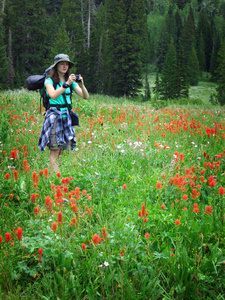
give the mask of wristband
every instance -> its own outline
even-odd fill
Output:
[[[64,88],[68,88],[70,85],[65,82],[66,83],[63,83],[62,87]]]

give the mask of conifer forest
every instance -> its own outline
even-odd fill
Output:
[[[25,80],[29,75],[42,74],[45,69],[53,63],[54,56],[59,53],[67,53],[75,64],[74,72],[81,73],[91,93],[110,95],[118,97],[122,96],[131,97],[135,96],[144,85],[148,74],[152,72],[156,73],[155,91],[160,98],[164,99],[188,96],[188,87],[196,84],[206,71],[212,81],[219,83],[218,90],[218,99],[221,104],[225,103],[223,92],[225,51],[225,2],[220,0],[89,0],[1,0],[0,41],[0,64],[1,72],[0,89],[13,89],[25,86]]]

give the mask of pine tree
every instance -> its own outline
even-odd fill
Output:
[[[170,39],[171,39],[175,40],[176,30],[177,29],[176,26],[176,21],[173,11],[173,7],[174,6],[170,5],[168,11],[168,12],[165,17],[165,21],[167,29],[168,35],[169,33]]]
[[[147,54],[146,50],[148,45],[147,24],[147,20],[144,0],[140,0],[132,1],[126,0],[125,3],[127,8],[130,8],[127,10],[126,21],[128,25],[126,37],[126,61],[125,59],[126,68],[125,66],[126,73],[124,77],[125,85],[124,93],[127,97],[132,96],[130,97],[136,96],[142,86],[142,77],[145,70],[145,65],[147,65]]]
[[[197,39],[201,39],[201,33],[204,41],[206,64],[206,69],[207,73],[210,69],[210,66],[212,50],[212,37],[211,26],[210,21],[206,14],[204,9],[202,9],[200,13],[199,18],[197,29]]]
[[[21,82],[25,84],[25,78],[30,74],[38,74],[43,72],[43,66],[45,66],[46,58],[48,55],[48,49],[51,33],[47,29],[47,18],[46,11],[42,7],[42,0],[15,1],[9,0],[6,9],[6,27],[8,32],[9,28],[11,29],[12,37],[12,49],[13,65],[16,66],[15,69],[16,76],[20,76]]]
[[[225,17],[225,3],[223,0],[220,5],[219,10],[220,12],[224,19]]]
[[[63,0],[42,0],[42,7],[47,11],[48,15],[51,15],[54,11],[58,14],[59,14],[61,6],[62,6]]]
[[[175,35],[174,39],[176,47],[177,50],[179,46],[179,43],[183,29],[183,24],[182,19],[180,15],[179,10],[177,10],[175,14],[175,25],[176,23],[175,31]]]
[[[157,91],[161,98],[166,100],[175,98],[177,97],[177,93],[175,88],[176,84],[177,75],[176,72],[177,59],[176,58],[176,52],[175,47],[173,42],[171,42],[169,46],[168,52],[167,52],[163,66],[161,77],[159,81],[159,88]]]
[[[217,100],[221,105],[225,105],[225,42],[223,42],[222,46],[219,52],[219,66],[217,71],[218,75],[218,81],[217,92],[216,96]]]
[[[217,76],[216,71],[217,70],[219,66],[218,61],[218,53],[221,47],[221,41],[220,36],[216,29],[214,31],[213,37],[213,46],[210,65],[210,70],[209,70],[212,76],[212,80],[215,81]]]
[[[189,13],[185,22],[181,37],[181,42],[183,46],[184,56],[186,66],[187,65],[191,50],[193,49],[191,48],[196,46],[196,41],[195,37],[196,37],[195,25],[193,15],[193,11],[191,7],[190,8]]]
[[[187,67],[187,71],[188,81],[190,85],[194,86],[198,85],[199,79],[199,64],[195,48],[193,46],[192,48],[189,57]]]
[[[55,56],[60,53],[64,53],[68,55],[69,55],[70,59],[73,60],[74,54],[73,48],[71,46],[71,42],[68,36],[66,29],[66,25],[64,19],[62,23],[57,32],[55,42],[51,48],[50,59],[51,57],[51,62],[53,62]]]
[[[196,10],[201,11],[202,3],[203,0],[197,0],[198,5],[198,9]]]
[[[223,42],[225,39],[225,20],[224,18],[222,25],[221,39]]]
[[[191,1],[189,0],[173,0],[173,3],[176,3],[179,9],[183,10],[184,6],[185,8],[186,3],[189,3]]]
[[[161,24],[160,29],[159,36],[156,47],[157,62],[157,66],[160,72],[162,69],[162,67],[165,60],[166,53],[167,53],[171,38],[170,34],[168,33],[168,29],[166,24],[165,19],[164,19]]]
[[[122,66],[125,61],[124,57],[126,52],[126,45],[123,43],[126,39],[127,26],[126,19],[126,7],[123,1],[118,1],[108,0],[105,7],[106,11],[106,15],[107,39],[104,44],[103,55],[105,62],[105,78],[103,78],[104,87],[105,93],[112,95],[119,96],[119,89],[123,90],[125,83],[120,81],[124,79],[125,72]]]
[[[73,47],[73,51],[79,54],[80,53],[83,46],[86,45],[87,39],[87,30],[86,26],[87,22],[88,1],[78,1],[64,0],[62,7],[61,5],[60,13],[60,17],[61,23],[65,21],[67,34],[72,43],[71,47]],[[82,6],[83,3],[83,8]]]
[[[176,72],[177,76],[176,85],[176,98],[180,98],[178,97],[184,98],[188,98],[189,94],[189,87],[187,75],[187,72],[184,60],[183,49],[181,45],[179,43],[177,53],[177,59]]]
[[[197,40],[197,55],[199,63],[199,68],[200,76],[202,76],[202,72],[206,71],[206,65],[205,50],[205,46],[203,37],[202,33],[200,33],[200,36]]]
[[[116,96],[121,96],[125,95],[128,97],[136,95],[141,85],[141,80],[143,71],[144,49],[146,42],[147,22],[145,12],[144,0],[131,1],[125,0],[118,1],[108,0],[106,3],[106,16],[107,38],[105,45],[104,53],[107,53],[106,72],[107,80],[106,84],[107,88],[107,93]]]
[[[156,79],[154,91],[158,94],[161,99],[173,99],[181,97],[188,97],[188,89],[187,78],[185,68],[183,52],[180,46],[178,49],[178,53],[176,53],[175,45],[171,41],[166,57],[163,67],[162,73],[160,79]]]

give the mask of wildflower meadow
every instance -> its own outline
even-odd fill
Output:
[[[58,173],[52,173],[49,167],[49,152],[47,148],[42,154],[37,147],[39,135],[44,118],[40,111],[39,93],[22,91],[0,93],[1,122],[0,135],[0,176],[1,180],[0,201],[0,299],[186,299],[225,299],[225,239],[224,235],[225,211],[225,108],[220,106],[190,104],[184,101],[171,103],[132,102],[125,99],[113,99],[109,97],[93,95],[88,101],[75,97],[73,106],[80,119],[80,127],[76,127],[77,146],[73,152],[64,152]]]

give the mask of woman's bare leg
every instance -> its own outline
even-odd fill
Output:
[[[50,150],[50,166],[52,170],[52,172],[57,172],[55,173],[59,172],[59,170],[58,166],[56,162],[56,160],[59,156],[61,152],[61,148],[60,150]]]

